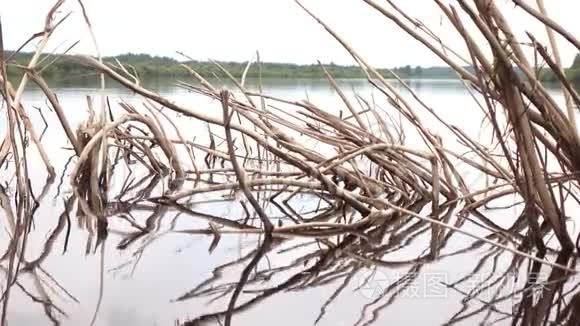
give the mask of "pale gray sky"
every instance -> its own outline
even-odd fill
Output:
[[[112,55],[129,52],[171,56],[176,57],[175,51],[182,51],[194,58],[240,61],[249,60],[258,49],[263,61],[313,63],[317,60],[346,64],[354,63],[344,50],[312,19],[291,0],[84,0],[102,53]],[[301,0],[304,4],[328,23],[364,57],[372,64],[379,67],[389,67],[409,64],[428,66],[441,64],[437,58],[376,11],[360,0]],[[0,13],[3,25],[6,48],[14,49],[33,33],[41,30],[46,12],[55,0],[0,0]],[[61,15],[71,10],[72,14],[51,40],[49,49],[59,48],[64,49],[77,40],[82,41],[73,52],[95,54],[77,0],[67,0],[61,11]],[[421,19],[441,37],[460,52],[464,52],[462,44],[432,0],[394,0],[412,16]],[[580,38],[580,0],[545,0],[550,15],[574,35]],[[540,40],[546,41],[544,28],[520,9],[515,9],[510,0],[495,0],[520,36],[527,30],[536,33]],[[568,67],[576,53],[571,45],[559,38],[563,62]],[[527,0],[532,6],[536,0]],[[386,1],[376,0],[386,6]]]

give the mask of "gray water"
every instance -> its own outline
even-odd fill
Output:
[[[153,233],[145,235],[123,249],[118,248],[130,228],[121,221],[113,222],[107,239],[97,248],[92,247],[87,254],[88,233],[78,227],[74,214],[70,216],[70,233],[65,253],[66,225],[58,232],[52,246],[47,246],[47,240],[61,222],[65,221],[63,201],[71,194],[66,171],[60,191],[58,185],[66,163],[73,152],[63,144],[64,131],[53,127],[46,130],[42,139],[58,175],[40,202],[29,237],[25,258],[31,262],[45,251],[49,253],[34,272],[19,274],[18,287],[13,288],[8,306],[9,325],[42,325],[54,323],[65,325],[89,325],[99,305],[95,325],[173,325],[176,320],[182,321],[226,308],[231,292],[212,302],[211,296],[174,301],[211,276],[216,267],[243,257],[256,248],[259,238],[247,235],[224,235],[216,249],[208,253],[212,236],[175,232],[206,226],[202,221],[171,209],[164,211]],[[501,278],[506,281],[500,292],[506,294],[521,288],[524,279],[514,277],[521,272],[503,275],[513,257],[507,252],[487,261],[479,271],[472,273],[478,261],[493,249],[485,245],[465,253],[444,257],[446,253],[469,247],[473,240],[460,234],[454,235],[439,260],[422,263],[418,270],[411,269],[416,263],[402,263],[419,254],[428,247],[428,237],[423,233],[409,246],[388,254],[383,259],[394,263],[376,268],[363,268],[353,277],[338,297],[327,307],[319,325],[361,325],[371,321],[378,325],[437,325],[445,323],[464,308],[466,313],[477,310],[493,297],[495,288],[481,290],[479,298],[464,305],[462,301],[467,293],[479,286]],[[340,277],[326,284],[283,291],[234,316],[234,325],[313,325],[329,297],[343,282],[346,277]],[[449,123],[460,127],[475,139],[481,136],[481,111],[459,80],[421,80],[409,82],[410,88]],[[305,99],[332,112],[344,109],[334,90],[324,80],[266,80],[264,84],[264,93],[295,100]],[[74,127],[86,118],[86,95],[98,97],[99,91],[94,84],[60,85],[54,82],[53,88]],[[212,102],[166,81],[154,81],[144,84],[160,94],[186,106],[220,113]],[[512,297],[455,324],[472,325],[485,320],[501,325],[510,323],[509,315],[517,299]],[[283,266],[316,248],[313,244],[287,252],[282,251],[300,242],[292,240],[271,251],[259,264],[261,269]],[[362,80],[343,80],[339,85],[351,96],[355,93],[387,107],[379,92]],[[216,203],[202,203],[195,205],[195,210],[232,218],[244,214],[238,202],[223,201]],[[40,107],[50,124],[55,125],[55,114],[49,110],[45,97],[38,89],[30,88],[24,92],[24,103],[27,108]],[[38,195],[45,184],[46,174],[35,150],[30,150],[32,184]],[[300,264],[290,270],[272,274],[270,279],[247,285],[246,290],[270,288],[284,281],[300,268]],[[122,99],[139,106],[139,100],[130,92],[109,82],[105,92],[113,106]],[[456,140],[430,115],[418,109],[420,115],[429,129],[444,136],[445,144],[451,148],[458,147]],[[185,131],[185,138],[203,141],[204,125],[189,118],[181,118],[177,121]],[[485,212],[499,225],[509,226],[521,208],[517,206],[506,210]],[[396,294],[381,296],[382,291],[402,276],[419,273],[415,280]],[[220,284],[237,281],[245,262],[224,270]],[[1,234],[0,247],[6,249],[9,239],[4,211],[0,211]],[[135,220],[143,224],[156,208],[152,206],[134,215]],[[33,298],[47,298],[64,313],[49,309]],[[34,109],[28,109],[38,131],[42,130],[42,120]],[[314,204],[307,198],[297,198],[295,204],[303,210]],[[455,289],[445,286],[461,279],[471,273],[470,277]],[[477,232],[484,232],[478,225],[467,223],[464,228]],[[0,178],[3,184],[13,179],[9,172],[2,172]],[[393,81],[393,86],[413,101],[408,92]],[[237,302],[246,301],[252,294],[246,292]],[[418,141],[411,131],[408,135],[408,142]],[[558,101],[562,100],[558,90],[551,92]],[[199,195],[194,199],[201,201],[212,197]],[[479,178],[466,176],[470,182],[480,182]],[[0,133],[4,133],[5,121],[0,121]],[[250,88],[256,88],[255,82],[250,80]],[[272,215],[280,215],[279,211],[272,209]]]

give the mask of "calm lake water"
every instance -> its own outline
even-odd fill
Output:
[[[43,143],[57,171],[57,177],[41,199],[30,234],[25,256],[28,263],[42,257],[38,268],[20,274],[11,294],[8,309],[8,325],[89,325],[97,309],[95,325],[169,325],[226,308],[232,291],[220,296],[219,289],[237,280],[247,260],[218,269],[217,281],[198,290],[206,290],[205,295],[177,300],[213,276],[216,268],[247,256],[255,249],[259,239],[249,235],[224,235],[213,253],[208,252],[213,236],[178,231],[207,227],[207,222],[172,209],[160,209],[153,204],[134,214],[133,219],[142,225],[151,221],[154,231],[126,243],[134,229],[120,219],[113,222],[107,239],[95,249],[91,244],[88,233],[79,227],[76,216],[65,214],[65,201],[70,195],[70,182],[65,171],[60,188],[61,176],[72,153],[63,142],[64,132],[56,126],[43,131]],[[408,261],[428,248],[428,234],[420,233],[407,245],[390,252],[383,259],[389,263],[377,268],[360,267],[354,272],[339,273],[321,284],[294,286],[269,297],[233,317],[234,325],[362,325],[438,325],[450,322],[459,325],[489,324],[510,325],[514,306],[521,299],[516,297],[488,304],[494,300],[524,287],[527,262],[519,269],[508,269],[514,258],[510,253],[496,253],[487,245],[472,247],[473,239],[457,233],[453,236],[438,260],[420,263]],[[409,81],[410,88],[449,123],[460,127],[474,138],[486,137],[481,125],[482,115],[470,93],[456,80]],[[259,270],[273,270],[246,287],[238,302],[243,302],[253,296],[252,291],[274,287],[313,262],[305,260],[293,265],[296,259],[318,248],[314,243],[289,250],[301,242],[291,240],[273,249],[260,263]],[[324,80],[266,80],[264,84],[264,93],[294,100],[306,99],[332,113],[344,109],[335,91]],[[87,118],[86,95],[98,97],[99,91],[92,85],[57,85],[53,88],[74,127]],[[147,87],[183,105],[220,114],[215,103],[165,81],[145,83]],[[221,199],[221,195],[200,195],[195,197],[195,211],[229,217],[243,216],[244,212],[237,201],[206,202],[210,199]],[[30,88],[24,92],[24,103],[38,131],[42,131],[43,122],[34,107],[42,110],[49,124],[57,126],[55,114],[49,110],[45,97],[38,89]],[[386,108],[385,99],[364,80],[342,80],[339,85],[353,98],[357,94]],[[177,120],[184,133],[184,138],[207,144],[205,124],[182,117]],[[46,174],[35,150],[30,150],[32,184],[37,197],[45,185]],[[459,148],[457,141],[430,115],[418,109],[418,113],[430,130],[441,135],[449,148]],[[499,226],[510,226],[522,207],[515,206],[507,209],[485,211]],[[139,105],[139,100],[128,90],[109,84],[105,92],[114,107],[120,100]],[[0,245],[5,250],[9,242],[5,213],[0,211],[2,230]],[[306,211],[316,205],[309,198],[294,198],[294,206]],[[485,230],[473,222],[462,227],[473,232],[485,234]],[[12,181],[12,173],[1,172],[1,184]],[[466,173],[466,179],[473,183],[483,182],[477,176]],[[418,142],[418,136],[409,130],[407,143]],[[418,105],[401,86],[393,81],[393,86]],[[339,287],[341,292],[331,303],[324,305]],[[465,296],[473,290],[477,299],[465,301]],[[562,98],[557,89],[552,89],[553,96],[560,102]],[[270,212],[273,217],[282,214],[273,206]],[[546,277],[552,271],[545,266],[541,271]],[[6,121],[0,121],[0,133],[4,133]],[[256,88],[255,82],[250,80],[250,88]],[[354,262],[345,260],[343,268]]]

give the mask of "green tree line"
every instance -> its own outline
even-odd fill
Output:
[[[118,60],[131,72],[135,71],[140,78],[169,77],[187,77],[189,73],[181,64],[187,65],[206,78],[216,77],[223,78],[227,75],[213,63],[208,61],[179,61],[170,57],[152,56],[148,54],[124,54],[119,56],[102,58],[106,63],[115,64]],[[247,74],[247,78],[257,78],[260,74],[264,78],[324,78],[324,72],[318,64],[301,65],[289,63],[262,63],[260,70],[254,63]],[[39,68],[43,76],[48,79],[53,78],[63,79],[95,75],[93,70],[81,64],[74,55],[45,55],[42,60]],[[456,78],[457,76],[453,70],[447,67],[418,67],[405,66],[391,69],[401,78]],[[9,78],[18,78],[24,72],[20,66],[26,66],[32,57],[32,53],[20,53],[13,55],[13,52],[7,51],[4,58],[10,57],[7,70]],[[334,78],[365,78],[364,74],[358,66],[338,65],[333,63],[323,64]],[[241,77],[247,63],[235,62],[223,62],[218,63],[236,77]],[[393,78],[392,74],[386,69],[377,69],[385,78]]]
[[[571,66],[567,69],[565,71],[566,76],[570,81],[576,85],[580,85],[580,54],[577,54]],[[558,80],[555,74],[551,70],[545,69],[542,75],[542,80],[548,82],[557,82]]]
[[[116,65],[117,61],[121,63],[131,72],[135,71],[140,78],[175,77],[187,77],[189,73],[181,64],[187,65],[206,78],[216,77],[225,78],[226,74],[211,61],[179,61],[170,57],[154,56],[147,54],[129,54],[102,58],[105,62]],[[260,70],[254,63],[247,73],[247,78],[257,78],[260,74],[264,78],[286,78],[290,79],[307,78],[325,78],[324,72],[319,64],[302,65],[289,63],[262,63]],[[73,55],[46,55],[41,58],[40,70],[46,79],[70,79],[95,75],[94,70],[81,64],[79,60]],[[395,68],[391,70],[401,78],[442,79],[457,78],[457,74],[450,67],[425,67],[409,65]],[[13,52],[7,51],[4,58],[9,58],[7,72],[10,79],[19,78],[23,72],[22,66],[26,66],[32,57],[32,53],[23,52],[13,55]],[[329,63],[324,65],[334,78],[344,79],[353,78],[365,78],[364,74],[358,66]],[[218,63],[236,77],[241,77],[247,63],[237,62],[227,62],[219,61]],[[576,84],[580,84],[580,53],[575,59],[571,67],[566,70],[566,76]],[[548,82],[556,82],[558,78],[549,70],[545,69],[541,75],[542,80]],[[388,69],[377,69],[385,78],[394,78]],[[470,66],[465,68],[471,70]]]

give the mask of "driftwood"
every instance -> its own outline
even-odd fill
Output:
[[[89,253],[94,234],[97,247],[112,230],[108,221],[119,218],[129,223],[131,229],[117,248],[128,250],[137,240],[153,236],[168,209],[208,222],[208,228],[174,232],[213,235],[210,252],[229,234],[248,234],[261,238],[256,250],[223,268],[248,262],[237,281],[218,285],[221,276],[215,276],[179,297],[179,301],[197,297],[231,295],[227,309],[184,322],[187,326],[205,320],[225,317],[225,325],[232,324],[232,316],[279,292],[317,286],[344,277],[344,283],[325,304],[319,317],[358,271],[370,266],[408,266],[413,273],[430,261],[487,246],[492,248],[480,264],[509,252],[514,258],[510,269],[520,268],[525,261],[537,269],[543,266],[551,268],[550,283],[543,298],[533,306],[527,293],[511,319],[537,323],[548,315],[561,279],[578,272],[571,262],[571,252],[580,250],[568,230],[564,204],[580,205],[577,194],[580,187],[580,142],[573,110],[580,102],[577,92],[563,72],[553,33],[557,32],[578,48],[578,41],[548,17],[541,0],[538,11],[522,1],[512,1],[547,27],[551,51],[529,34],[534,49],[558,78],[566,97],[566,107],[559,106],[539,80],[507,21],[493,2],[457,0],[458,8],[435,1],[470,51],[465,59],[392,2],[363,1],[454,68],[468,90],[482,99],[480,106],[492,137],[491,144],[470,137],[466,131],[448,123],[395,74],[395,78],[411,95],[403,96],[351,46],[304,5],[297,4],[345,48],[383,98],[381,102],[347,94],[321,63],[327,79],[348,112],[348,117],[306,101],[280,98],[245,88],[245,77],[238,81],[222,67],[234,88],[222,90],[186,65],[196,83],[179,82],[180,87],[220,104],[215,115],[209,108],[194,108],[175,102],[145,88],[124,66],[105,64],[100,57],[78,56],[78,60],[100,74],[117,82],[140,96],[143,106],[122,102],[110,106],[104,93],[100,100],[101,110],[96,112],[91,97],[86,102],[91,116],[75,130],[67,120],[67,114],[37,65],[50,36],[62,21],[54,18],[62,0],[50,11],[36,51],[16,91],[6,77],[5,58],[1,57],[0,87],[9,128],[0,146],[0,166],[15,170],[17,207],[13,210],[4,188],[0,193],[0,204],[8,219],[12,241],[1,262],[8,264],[2,323],[6,320],[6,307],[11,288],[17,284],[18,272],[36,273],[75,207],[78,223],[91,234],[86,248]],[[29,79],[38,85],[49,101],[74,152],[70,169],[63,171],[61,185],[67,174],[72,194],[65,202],[65,209],[42,254],[36,260],[25,261],[26,235],[38,203],[29,186],[26,136],[33,141],[45,165],[50,183],[55,172],[26,111],[22,96]],[[316,244],[317,249],[296,258],[290,265],[279,269],[285,272],[304,264],[302,271],[250,297],[242,290],[270,272],[257,267],[264,255],[293,241],[301,243],[284,251]],[[506,195],[514,195],[522,213],[510,228],[501,228],[484,213]],[[202,195],[217,201],[240,202],[247,216],[216,216],[194,210],[194,202]],[[421,235],[429,236],[426,252],[403,261],[389,261],[384,256],[407,245]],[[207,141],[189,140],[176,118],[180,116],[207,125]],[[449,140],[422,121],[422,114],[432,115],[462,146],[461,150],[448,148]],[[468,248],[450,253],[446,251],[449,238],[457,232],[474,239]],[[468,185],[457,163],[462,163],[494,184]],[[565,306],[558,318],[576,321],[575,300]],[[296,211],[291,204],[295,200],[319,203],[311,212]],[[467,220],[489,231],[484,236],[463,229]],[[49,313],[62,312],[46,297],[41,300]],[[144,226],[130,216],[138,210],[148,215]],[[97,50],[96,40],[83,5],[79,2]],[[405,143],[405,135],[418,134],[419,143]],[[130,171],[120,183],[111,181],[122,171]],[[465,318],[463,309],[450,320],[450,324]],[[555,263],[546,258],[546,254],[560,252]],[[478,28],[469,32],[463,19]],[[273,205],[285,218],[273,216]],[[387,288],[384,294],[396,294],[397,289]],[[4,54],[0,27],[0,56]],[[145,171],[149,174],[141,177],[132,174]],[[546,239],[555,234],[558,243]],[[466,71],[465,62],[474,69]],[[447,286],[458,291],[455,283]],[[482,36],[485,42],[473,42]]]

